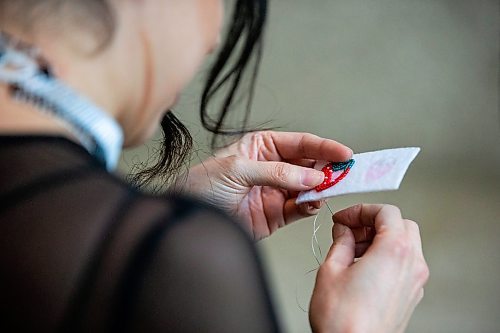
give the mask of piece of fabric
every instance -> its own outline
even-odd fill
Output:
[[[0,328],[0,332],[253,332],[275,332],[279,331],[261,265],[252,241],[237,224],[220,211],[196,200],[174,196],[153,197],[141,193],[107,172],[104,166],[79,145],[63,138],[39,136],[0,136]]]
[[[323,200],[331,197],[348,194],[394,190],[398,189],[404,177],[409,166],[418,154],[421,148],[398,148],[358,154],[353,155],[354,164],[342,164],[343,168],[330,173],[325,173],[325,183],[321,184],[318,188],[300,193],[295,203],[299,204],[307,202]],[[317,170],[321,170],[332,162],[318,161],[315,167]],[[345,171],[348,166],[349,168],[348,172]],[[335,183],[328,186],[331,182]]]

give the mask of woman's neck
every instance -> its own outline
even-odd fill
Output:
[[[134,78],[134,66],[131,60],[127,67],[115,61],[117,53],[123,52],[123,47],[116,38],[102,51],[95,54],[91,52],[96,47],[91,42],[75,45],[75,40],[87,40],[83,37],[79,39],[74,36],[66,41],[63,37],[46,39],[42,36],[29,37],[11,32],[12,36],[26,43],[39,47],[44,60],[50,65],[51,71],[55,76],[71,89],[120,122],[122,115],[130,112],[129,108],[137,97],[130,93],[129,80],[123,79],[127,77]],[[66,123],[54,116],[48,115],[37,105],[20,101],[16,99],[11,95],[9,87],[5,84],[0,83],[0,133],[49,134],[60,135],[75,139]],[[128,69],[128,73],[124,73],[124,68]],[[123,127],[130,124],[119,124]],[[130,60],[135,59],[131,55]]]
[[[76,138],[62,121],[52,116],[41,112],[35,106],[15,100],[8,94],[8,89],[4,86],[0,86],[0,135],[17,135],[36,134],[62,136],[66,137],[78,143]]]

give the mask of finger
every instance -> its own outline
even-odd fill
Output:
[[[322,201],[313,201],[308,203],[313,207],[317,209],[320,209],[325,205],[326,201],[324,200],[320,200]],[[295,199],[296,201],[296,198]]]
[[[273,233],[278,229],[284,227],[286,224],[283,214],[283,204],[286,200],[284,195],[278,191],[272,188],[264,186],[255,190],[260,191],[263,204],[263,212],[266,218],[262,220],[260,224],[268,226],[269,230],[269,235]],[[249,197],[250,201],[253,198]],[[251,196],[253,194],[248,194]]]
[[[370,227],[362,227],[360,228],[353,228],[352,230],[355,238],[355,242],[357,243],[366,242],[371,242],[375,236],[375,229]]]
[[[313,168],[315,165],[317,161],[318,160],[310,159],[293,159],[291,160],[286,160],[288,163],[304,167]]]
[[[247,160],[241,164],[240,176],[246,186],[269,186],[292,191],[302,191],[311,189],[320,184],[324,179],[324,174],[320,171],[309,168],[302,167],[282,162],[263,162]]]
[[[325,260],[325,264],[330,265],[331,268],[335,270],[343,270],[353,264],[355,256],[355,243],[354,236],[350,228],[346,226],[339,223],[335,223],[333,229],[333,237],[334,243],[330,249]]]
[[[292,159],[309,159],[335,161],[345,161],[350,159],[353,154],[352,150],[344,145],[333,140],[322,138],[311,134],[305,133],[275,132],[269,132],[275,145],[277,150],[282,158],[289,160]]]
[[[356,245],[355,246],[355,257],[358,258],[363,256],[371,245],[373,240],[375,236],[375,229],[368,227],[358,228],[352,229],[355,240]]]
[[[401,212],[397,207],[389,205],[371,204],[360,204],[340,211],[333,215],[333,221],[339,223],[344,224],[352,228],[356,228],[364,226],[367,227],[374,227],[377,233],[384,231],[399,232],[405,232],[406,229],[402,219]]]
[[[326,200],[322,200],[318,201],[313,201],[307,202],[315,208],[317,209],[321,209],[326,204]],[[300,192],[296,191],[285,191],[288,195],[289,198],[293,198],[296,202],[298,196]]]
[[[411,220],[404,220],[406,226],[409,232],[409,237],[412,243],[413,247],[419,256],[423,258],[423,253],[421,237],[420,233],[420,229],[417,223]]]
[[[368,249],[372,244],[371,242],[363,242],[359,243],[356,243],[355,248],[355,257],[358,258],[362,257],[366,252]]]
[[[299,220],[316,215],[320,212],[320,208],[316,208],[315,206],[310,203],[305,203],[298,205],[294,202],[297,200],[293,198],[286,201],[283,210],[284,220],[287,225]]]

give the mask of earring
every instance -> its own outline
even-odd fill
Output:
[[[108,170],[113,170],[117,165],[123,143],[123,132],[116,120],[85,98],[72,89],[52,74],[48,62],[44,61],[38,49],[17,40],[4,32],[0,32],[0,81],[8,85],[13,98],[19,101],[34,105],[42,112],[48,112],[52,115],[66,122],[71,130],[87,150],[106,166]]]

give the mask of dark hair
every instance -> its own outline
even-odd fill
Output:
[[[267,0],[237,0],[226,39],[208,76],[202,96],[200,106],[200,116],[203,127],[214,134],[212,141],[212,148],[216,148],[218,135],[240,135],[249,131],[247,127],[254,93],[254,89],[260,65],[262,54],[262,38],[267,16]],[[178,120],[172,112],[168,112],[161,123],[163,134],[162,147],[157,151],[158,161],[152,166],[146,168],[132,176],[131,181],[140,188],[149,185],[156,179],[161,180],[160,184],[165,184],[172,180],[184,165],[192,150],[193,142],[191,135],[184,125]],[[226,121],[231,108],[235,105],[235,100],[247,69],[253,62],[253,66],[246,96],[247,100],[243,121],[238,128],[226,128]],[[211,116],[208,110],[208,106],[217,94],[223,91],[227,88],[227,93],[223,100],[220,108],[215,116]],[[234,57],[234,63],[230,62]]]
[[[267,0],[236,0],[226,39],[209,73],[200,103],[200,116],[203,127],[213,133],[212,148],[215,148],[219,135],[237,135],[246,133],[256,80],[262,53],[262,37],[267,15]],[[75,18],[69,15],[62,15],[74,24],[78,24],[101,37],[98,47],[104,47],[112,38],[114,27],[114,19],[112,10],[107,0],[15,0],[0,0],[0,23],[17,25],[24,29],[33,29],[38,17],[55,18],[58,13],[71,14],[78,13]],[[153,166],[147,167],[131,176],[129,180],[138,187],[144,187],[152,184],[153,180],[157,179],[164,183],[171,181],[185,164],[193,145],[193,140],[188,130],[175,116],[172,112],[167,112],[161,123],[163,134],[161,147],[156,153],[158,160]],[[249,85],[246,92],[247,104],[242,124],[236,129],[225,128],[227,117],[235,102],[247,69],[251,65]],[[218,93],[222,93],[227,90],[226,95],[222,98],[221,107],[214,115],[209,114],[208,107]]]

